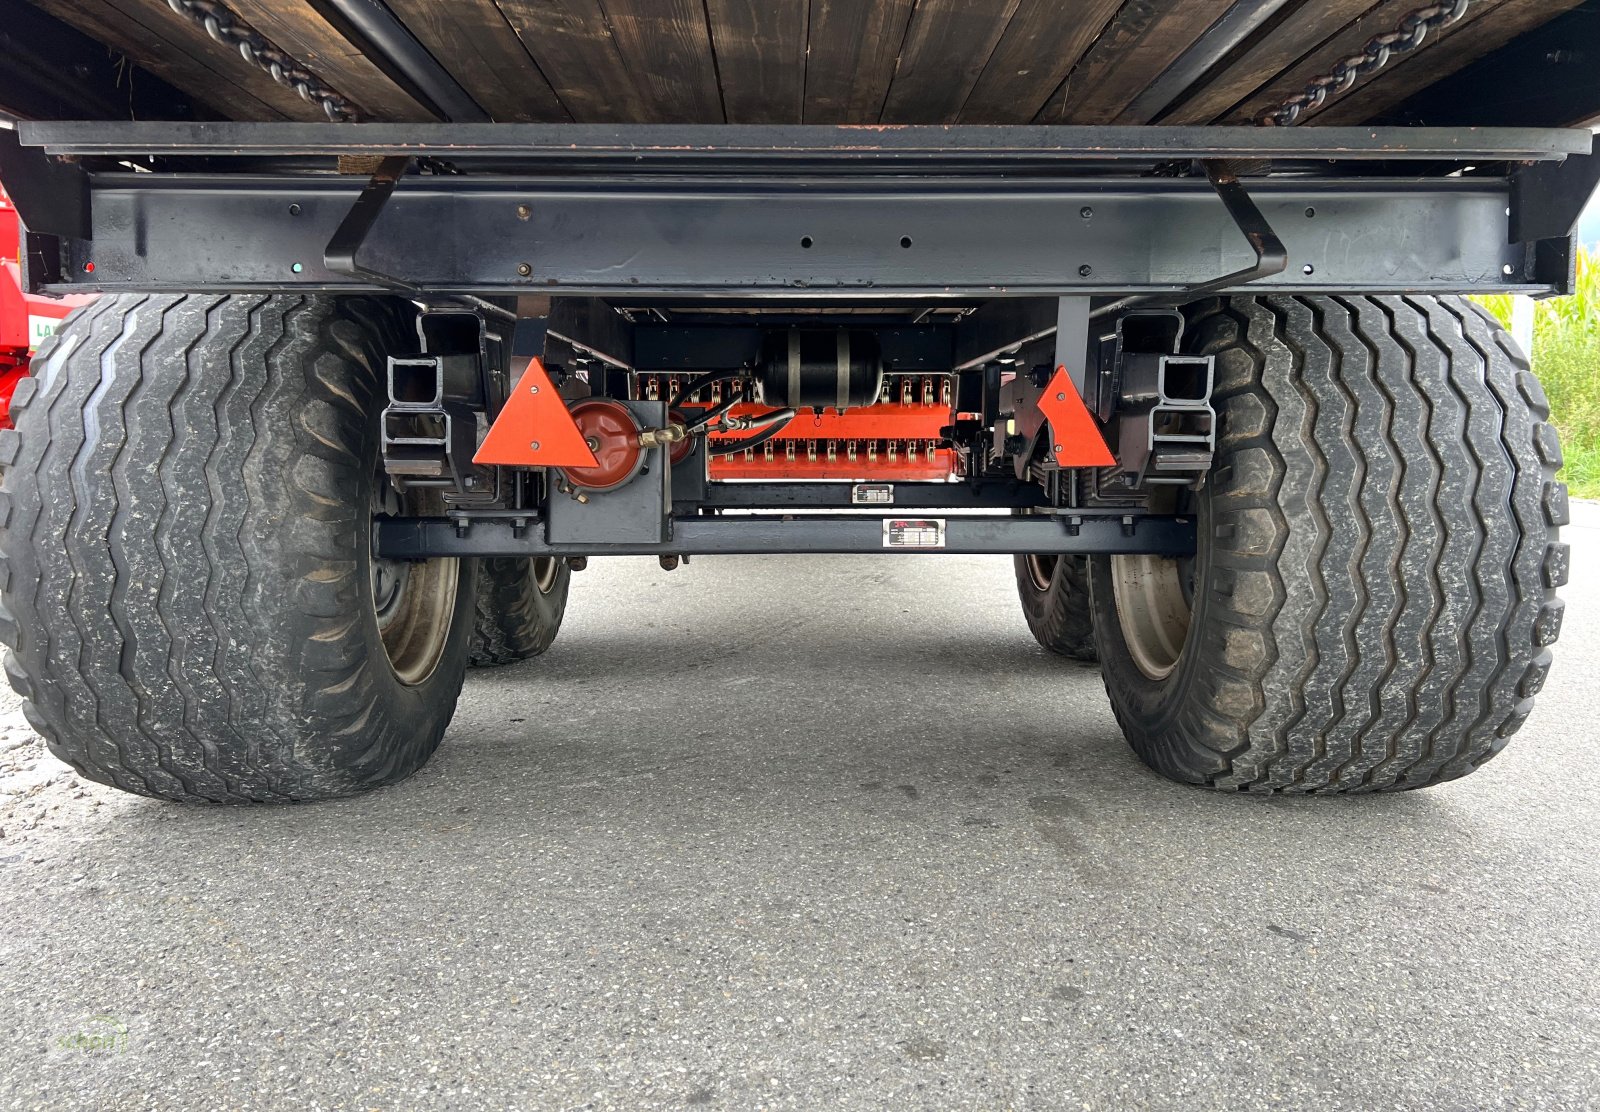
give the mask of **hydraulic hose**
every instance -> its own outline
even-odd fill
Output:
[[[686,425],[686,430],[691,436],[727,413],[734,407],[746,399],[738,395],[734,395],[716,406],[693,417]]]
[[[721,456],[733,454],[760,446],[778,435],[795,415],[795,410],[790,409],[776,411],[754,419],[769,426],[755,435],[735,441],[708,442],[707,451],[709,455]]]
[[[668,407],[684,403],[700,390],[714,383],[742,377],[745,372],[740,367],[710,372],[692,380],[670,400]]]

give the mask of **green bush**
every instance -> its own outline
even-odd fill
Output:
[[[1561,433],[1566,464],[1562,474],[1575,497],[1600,498],[1600,267],[1591,255],[1579,249],[1577,292],[1571,297],[1538,302],[1536,310],[1532,365],[1550,398],[1553,419]],[[1511,296],[1495,295],[1477,299],[1509,327],[1512,310]]]

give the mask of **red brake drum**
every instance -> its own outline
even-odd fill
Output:
[[[622,486],[637,475],[644,463],[645,455],[639,444],[640,427],[627,407],[615,400],[604,398],[587,398],[574,403],[570,408],[571,417],[596,458],[596,466],[565,467],[562,472],[576,488],[593,491],[606,491]]]
[[[672,465],[676,465],[682,462],[690,455],[694,448],[695,437],[686,437],[685,439],[672,444],[669,450],[669,460]],[[668,422],[686,426],[694,419],[690,414],[683,410],[675,408],[668,412]]]

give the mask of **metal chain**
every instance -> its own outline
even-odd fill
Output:
[[[265,72],[276,82],[293,90],[309,102],[319,104],[330,120],[336,122],[353,122],[365,113],[359,106],[326,84],[292,57],[274,45],[243,19],[215,0],[167,0],[168,5],[174,12],[201,27],[216,42],[239,52],[246,61]]]
[[[1454,23],[1465,14],[1472,0],[1443,0],[1409,12],[1391,33],[1377,35],[1368,41],[1359,53],[1339,61],[1328,74],[1317,77],[1308,82],[1304,90],[1259,119],[1262,126],[1293,126],[1305,112],[1319,108],[1328,98],[1349,90],[1357,81],[1381,69],[1393,55],[1408,53],[1420,47],[1429,33]]]

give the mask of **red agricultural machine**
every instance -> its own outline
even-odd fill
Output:
[[[0,429],[11,429],[10,403],[17,384],[27,375],[30,357],[42,341],[54,333],[60,321],[77,306],[92,300],[92,296],[82,295],[54,298],[31,295],[24,291],[18,252],[21,239],[20,219],[8,196],[0,188],[0,241],[7,253],[0,261]]]

